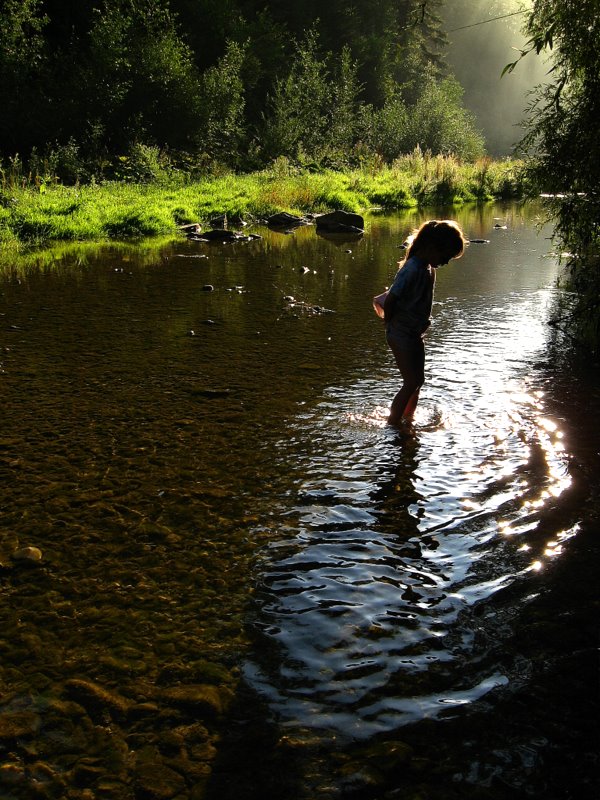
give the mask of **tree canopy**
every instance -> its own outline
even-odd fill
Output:
[[[133,147],[148,146],[195,164],[218,163],[237,168],[254,168],[282,156],[301,163],[338,163],[368,151],[389,160],[419,145],[421,149],[473,158],[483,154],[483,139],[462,103],[462,91],[445,66],[443,56],[446,40],[439,14],[444,0],[369,0],[290,3],[279,0],[111,0],[1,0],[0,11],[0,159],[18,154],[38,165],[46,157],[65,181],[110,171]]]

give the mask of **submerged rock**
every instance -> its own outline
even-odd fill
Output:
[[[185,780],[181,775],[159,761],[140,764],[136,769],[135,778],[135,783],[138,793],[142,796],[156,800],[169,800],[182,792],[185,788]]]
[[[14,763],[5,763],[0,766],[0,787],[16,787],[20,784],[24,783],[26,779],[25,769],[20,764]]]
[[[161,670],[157,677],[157,682],[161,684],[174,683],[185,679],[192,680],[197,684],[206,684],[221,685],[233,683],[235,679],[230,670],[221,664],[201,659],[197,661],[182,663],[184,662],[174,662],[166,664]]]
[[[162,691],[160,695],[161,700],[170,704],[193,708],[210,717],[218,717],[225,713],[233,699],[233,692],[229,689],[208,684],[191,684],[171,687]]]
[[[114,692],[110,691],[95,683],[81,679],[70,679],[65,684],[65,689],[69,698],[74,700],[86,709],[91,716],[97,715],[107,711],[117,719],[124,719],[127,715],[130,704],[125,698]]]
[[[42,552],[38,547],[28,546],[16,550],[12,555],[13,560],[19,562],[30,564],[37,564],[41,562],[43,557]]]
[[[0,741],[6,741],[19,739],[33,736],[38,732],[41,720],[38,715],[30,711],[15,711],[0,714]]]
[[[201,239],[205,241],[211,241],[228,242],[247,239],[244,235],[237,232],[224,229],[219,229],[215,228],[201,234]]]
[[[308,220],[304,217],[293,215],[286,212],[282,212],[270,216],[267,220],[268,227],[279,228],[290,228],[297,227],[308,224]]]

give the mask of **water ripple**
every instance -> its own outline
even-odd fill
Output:
[[[264,553],[257,599],[257,656],[246,664],[246,678],[265,695],[284,726],[333,730],[342,737],[362,738],[421,719],[441,717],[509,684],[509,677],[497,667],[497,635],[482,629],[478,606],[515,591],[518,604],[527,593],[532,574],[570,532],[560,531],[550,544],[539,523],[548,507],[570,483],[559,423],[545,413],[543,392],[524,369],[543,342],[540,308],[547,299],[546,291],[514,296],[500,308],[488,308],[483,327],[479,300],[459,314],[450,307],[430,347],[429,378],[413,427],[399,432],[385,428],[385,406],[396,390],[396,377],[391,370],[383,381],[366,376],[349,386],[331,388],[320,405],[303,413],[295,422],[305,437],[305,453],[297,467],[302,478],[295,502],[285,511],[290,530],[285,541],[274,542]]]

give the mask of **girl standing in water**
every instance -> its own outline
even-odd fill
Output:
[[[452,220],[432,220],[423,224],[412,237],[405,261],[401,263],[383,306],[386,338],[402,377],[403,383],[392,403],[388,423],[396,426],[403,417],[412,418],[417,404],[420,390],[424,382],[424,367],[425,359],[423,337],[430,324],[436,273],[437,268],[462,255],[466,241],[460,227]]]

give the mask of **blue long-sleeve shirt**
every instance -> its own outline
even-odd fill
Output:
[[[387,339],[402,341],[408,338],[421,337],[430,325],[435,279],[435,271],[424,259],[414,256],[406,261],[398,271],[389,291],[395,298],[394,312],[391,318],[385,320],[386,333]]]

